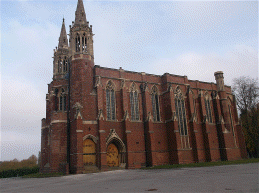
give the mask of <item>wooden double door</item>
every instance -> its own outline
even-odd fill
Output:
[[[90,139],[86,139],[85,141],[84,139],[83,146],[83,160],[84,166],[92,165],[95,166],[96,164],[96,144]]]
[[[96,145],[93,140],[89,139],[85,139],[83,143],[83,160],[84,166],[95,166],[96,164]],[[117,147],[114,143],[112,143],[108,145],[107,150],[107,165],[110,167],[119,167],[120,160],[119,158],[120,156],[119,151]]]
[[[107,165],[110,167],[119,167],[119,152],[117,146],[114,144],[112,143],[108,145],[107,150]]]

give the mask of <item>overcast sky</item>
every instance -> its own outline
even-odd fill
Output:
[[[258,77],[258,1],[247,2],[239,1],[184,1],[180,2],[170,1],[88,1],[84,0],[84,3],[87,19],[93,27],[94,37],[94,52],[96,65],[113,68],[121,67],[126,70],[162,75],[166,72],[179,75],[185,75],[192,80],[215,82],[214,71],[223,71],[226,85],[231,85],[233,78],[241,76],[249,76],[254,78]],[[57,46],[63,15],[65,19],[67,33],[72,22],[75,18],[75,12],[78,0],[55,0],[35,1],[17,0],[9,1],[1,0],[1,7],[1,132],[1,160],[24,159],[33,154],[37,155],[40,150],[41,119],[45,117],[45,111],[47,86],[52,80],[53,49]]]

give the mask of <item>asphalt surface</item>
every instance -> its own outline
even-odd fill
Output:
[[[38,178],[28,179],[18,178],[0,179],[0,193],[9,192],[56,192],[60,193],[67,192],[136,192],[259,192],[259,166],[258,162],[253,164],[234,165],[196,168],[168,169],[152,170],[120,170],[98,173],[88,174],[70,175],[61,177],[43,178]]]

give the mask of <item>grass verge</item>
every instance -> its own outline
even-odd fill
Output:
[[[21,177],[24,178],[43,178],[54,177],[58,177],[66,175],[62,173],[33,173],[35,174],[31,174],[27,175]]]
[[[257,163],[259,162],[259,158],[255,158],[251,159],[247,159],[231,161],[227,161],[209,162],[193,163],[187,164],[183,164],[165,165],[156,166],[144,168],[142,169],[165,169],[178,168],[195,167],[205,167],[212,166],[229,165],[242,164],[253,163]]]

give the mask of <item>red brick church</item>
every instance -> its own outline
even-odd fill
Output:
[[[242,159],[246,157],[245,142],[238,119],[235,99],[229,86],[224,85],[223,71],[213,73],[217,83],[211,83],[194,80],[188,80],[187,76],[182,76],[166,73],[162,75],[155,75],[142,72],[134,72],[121,69],[116,69],[101,67],[94,64],[93,39],[92,27],[86,19],[83,0],[78,0],[77,8],[75,14],[75,21],[70,26],[69,39],[68,41],[64,20],[61,29],[58,47],[54,50],[53,73],[53,80],[48,86],[48,92],[46,96],[46,118],[42,119],[41,142],[41,172],[69,171],[71,173],[80,173],[95,168],[106,170],[113,167],[122,168],[138,168],[157,165]]]

